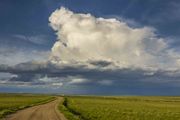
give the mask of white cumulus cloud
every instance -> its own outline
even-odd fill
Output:
[[[50,25],[56,32],[57,36],[57,40],[52,48],[51,57],[51,61],[54,61],[69,64],[75,63],[89,64],[89,61],[107,61],[112,63],[120,68],[143,68],[170,69],[179,68],[179,61],[178,59],[179,55],[169,48],[164,38],[156,37],[155,29],[148,27],[137,28],[133,28],[129,26],[123,21],[118,20],[113,18],[108,19],[102,18],[97,18],[90,14],[85,14],[75,13],[63,7],[53,12],[49,18]]]

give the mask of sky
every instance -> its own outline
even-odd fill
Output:
[[[22,0],[1,0],[0,3],[0,92],[54,93],[65,94],[111,95],[180,95],[180,29],[180,0],[90,0],[37,0],[26,1]]]

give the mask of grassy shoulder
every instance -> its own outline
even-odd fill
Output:
[[[0,119],[4,117],[9,114],[13,113],[21,109],[28,108],[26,107],[31,107],[37,105],[46,103],[51,101],[55,99],[55,97],[46,95],[41,95],[25,94],[0,94]]]
[[[70,120],[179,120],[180,118],[180,97],[66,97],[64,101],[59,107],[62,113]]]
[[[68,99],[65,97],[62,103],[60,103],[58,107],[59,107],[59,109],[65,116],[68,120],[82,120],[80,115],[73,112],[68,106]]]

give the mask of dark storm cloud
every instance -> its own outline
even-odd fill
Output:
[[[106,67],[114,63],[107,61],[90,61],[90,64],[101,67]]]
[[[58,67],[55,65],[49,62],[41,64],[34,63],[28,62],[30,63],[25,63],[19,64],[13,67],[8,67],[4,65],[0,65],[0,72],[8,72],[12,74],[16,74],[17,76],[18,77],[13,77],[9,80],[12,81],[32,82],[36,81],[41,78],[47,77],[51,79],[52,78],[63,79],[69,77],[69,76],[76,77],[89,80],[87,81],[89,82],[84,82],[83,84],[91,85],[99,83],[105,80],[113,82],[110,84],[118,85],[127,84],[125,85],[132,84],[146,84],[148,85],[149,83],[154,84],[163,84],[179,86],[180,85],[179,77],[180,79],[179,71],[151,71],[139,69],[114,69],[110,70],[110,69],[105,70],[95,69],[91,69],[84,67]],[[67,82],[69,82],[68,79]]]
[[[11,75],[5,79],[0,79],[0,83],[2,87],[5,86],[18,86],[22,87],[24,86],[33,88],[33,87],[45,89],[57,89],[57,91],[64,93],[69,94],[104,94],[108,95],[112,94],[117,95],[117,94],[148,95],[179,95],[179,92],[178,92],[180,84],[180,76],[179,71],[164,71],[162,70],[156,71],[137,69],[103,69],[105,70],[99,69],[91,69],[87,67],[83,66],[76,67],[70,66],[64,67],[66,66],[58,66],[49,62],[41,63],[37,63],[29,62],[25,63],[19,64],[13,67],[9,67],[5,65],[0,65],[0,72],[3,73],[7,72]]]

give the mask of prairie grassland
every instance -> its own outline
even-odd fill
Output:
[[[60,105],[60,109],[65,115],[69,120],[180,120],[180,97],[67,97],[64,102],[63,105]]]
[[[0,94],[0,119],[4,117],[6,115],[14,112],[20,109],[21,109],[32,106],[43,103],[47,102],[53,99],[54,99],[54,97],[45,95],[39,95],[23,94]]]

